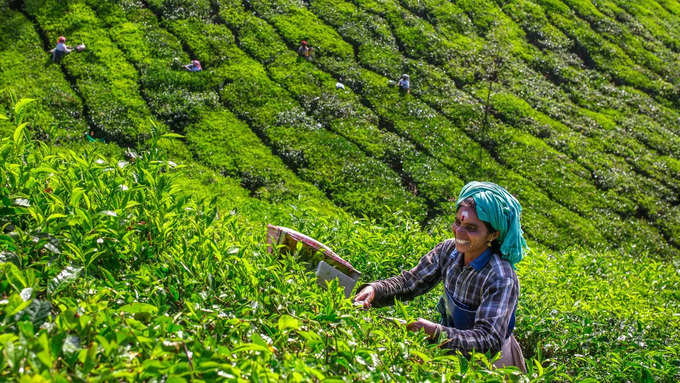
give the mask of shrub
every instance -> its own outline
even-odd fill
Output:
[[[144,101],[139,94],[138,77],[136,70],[125,60],[124,56],[110,39],[106,31],[94,14],[84,3],[72,1],[65,4],[55,1],[39,2],[29,1],[24,4],[26,11],[36,19],[49,41],[56,41],[57,35],[68,34],[71,41],[84,43],[88,47],[85,51],[66,56],[62,62],[69,76],[73,77],[76,85],[85,101],[92,126],[98,134],[122,144],[133,144],[144,141],[151,133],[150,113]],[[158,125],[162,130],[164,125]]]
[[[1,54],[0,61],[12,64],[3,66],[0,70],[0,103],[9,108],[17,101],[17,95],[40,100],[41,102],[30,105],[32,128],[38,130],[35,134],[44,140],[67,141],[79,138],[87,131],[87,124],[83,111],[83,103],[79,96],[72,90],[57,66],[47,65],[47,54],[41,49],[40,37],[29,20],[19,12],[12,10],[3,10],[0,31],[0,43],[5,47]]]

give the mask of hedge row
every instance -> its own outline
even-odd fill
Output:
[[[551,246],[564,247],[573,244],[574,235],[583,235],[583,242],[596,243],[601,237],[582,234],[576,225],[590,226],[587,222],[552,202],[524,180],[509,173],[500,171],[499,166],[474,142],[444,118],[414,97],[400,97],[397,90],[388,86],[388,79],[361,67],[358,63],[341,58],[342,51],[331,51],[323,50],[316,62],[325,70],[340,78],[345,78],[365,97],[374,111],[391,124],[393,129],[403,136],[408,138],[440,160],[463,179],[469,181],[475,179],[491,179],[507,186],[530,206],[541,207],[536,209],[526,208],[527,232],[535,239]],[[343,47],[343,40],[338,38],[334,31],[319,21],[315,15],[300,9],[283,11],[280,4],[276,12],[268,12],[267,4],[263,2],[251,2],[259,14],[267,16],[292,47],[300,38],[308,38],[335,47]],[[314,35],[314,30],[328,31],[323,35]],[[599,232],[594,227],[590,227],[593,233]],[[292,28],[295,24],[300,28]],[[338,63],[343,63],[344,69]],[[482,159],[477,160],[478,154]],[[284,31],[290,32],[287,36]]]
[[[570,55],[564,53],[572,44],[570,39],[549,23],[542,8],[528,1],[517,0],[502,8],[511,19],[502,14],[494,2],[488,1],[475,2],[473,10],[468,3],[458,3],[462,6],[467,4],[467,12],[476,15],[474,19],[478,26],[464,30],[465,35],[473,36],[477,33],[488,33],[488,22],[496,23],[495,29],[504,32],[497,36],[512,52],[541,73],[537,73],[508,56],[509,75],[504,76],[503,81],[519,86],[518,92],[535,107],[577,130],[594,125],[592,119],[581,116],[572,102],[576,102],[584,107],[597,110],[617,120],[621,124],[638,125],[636,114],[644,114],[654,118],[644,122],[645,129],[632,129],[626,135],[640,139],[653,149],[666,153],[680,147],[671,142],[678,141],[668,130],[659,125],[672,126],[680,116],[678,112],[659,104],[638,90],[622,87],[615,87],[598,72],[582,70]],[[443,5],[437,0],[403,0],[409,9],[434,23],[441,36],[447,39],[449,18],[440,16],[450,8],[450,4]],[[635,140],[628,140],[626,144],[633,143],[640,146]],[[513,20],[522,27],[524,33],[514,24]],[[527,44],[526,37],[534,46]],[[599,130],[597,126],[591,132]]]
[[[494,145],[503,144],[508,150],[501,150],[506,163],[515,164],[522,173],[542,185],[544,189],[561,198],[565,205],[574,206],[582,214],[588,214],[595,219],[604,227],[604,222],[614,222],[614,224],[604,228],[610,241],[617,241],[622,237],[633,235],[637,241],[657,249],[662,249],[668,247],[655,229],[642,222],[646,228],[644,235],[637,235],[630,233],[629,226],[616,212],[623,214],[623,219],[634,213],[631,209],[626,213],[620,205],[598,195],[596,190],[592,184],[583,181],[580,177],[587,177],[588,173],[577,165],[572,163],[571,169],[563,170],[562,156],[558,156],[553,169],[541,164],[541,157],[537,156],[534,161],[526,161],[526,153],[533,153],[535,143],[540,142],[526,135],[524,140],[515,140],[506,145],[513,137],[509,135],[501,134]],[[271,11],[260,2],[254,2],[255,10],[262,15],[269,15],[272,21],[285,37],[284,31],[293,29],[287,27],[292,24],[302,25],[301,20],[296,20],[297,15],[303,14],[306,26],[310,25],[315,18],[314,14],[305,14],[305,9],[298,9],[282,14],[282,6],[278,4],[275,12]],[[586,208],[579,193],[575,193],[567,183],[557,185],[544,183],[546,179],[563,179],[563,174],[570,176],[572,183],[579,184],[584,193],[593,194],[597,199],[596,203],[590,202]],[[432,126],[439,127],[447,125],[446,121],[437,120],[436,114],[421,103],[411,110],[424,111],[435,119]],[[423,121],[418,121],[418,126],[410,126],[408,130],[402,130],[408,134],[412,134],[423,126]],[[432,132],[438,130],[430,128],[427,135],[423,135],[423,142],[434,137]],[[553,156],[552,151],[541,142],[545,154]],[[450,139],[451,133],[444,133],[439,136],[441,140]],[[331,38],[334,34],[330,32],[323,37],[326,40]],[[298,36],[288,36],[289,42],[294,42]],[[377,109],[381,106],[377,105],[373,107],[380,116],[384,115]],[[336,42],[331,42],[330,46],[336,47],[342,45]],[[401,110],[409,108],[397,108],[386,106],[391,110]],[[323,30],[322,26],[314,25],[314,30]],[[480,133],[470,129],[466,130],[473,135]],[[337,30],[346,30],[351,29],[346,26]],[[528,171],[521,168],[528,163]],[[480,139],[489,139],[485,133]],[[323,65],[325,60],[321,59],[317,61]],[[610,208],[602,211],[604,205]],[[305,33],[302,27],[299,33]],[[555,185],[560,187],[555,192]]]
[[[618,82],[630,85],[663,99],[669,100],[677,105],[680,96],[678,89],[674,89],[673,85],[665,81],[650,71],[638,65],[618,46],[607,40],[591,28],[588,23],[578,18],[567,5],[558,0],[537,0],[537,3],[543,6],[551,22],[574,41],[576,52],[589,64],[603,72],[609,74]]]
[[[220,102],[214,89],[217,85],[212,78],[210,71],[191,73],[183,69],[182,65],[189,64],[190,58],[182,49],[181,43],[169,33],[161,28],[155,15],[149,10],[134,4],[123,7],[119,2],[111,0],[101,1],[88,0],[87,3],[96,11],[98,16],[108,27],[108,32],[117,45],[124,53],[129,62],[137,68],[140,75],[140,85],[142,93],[152,111],[175,131],[182,132],[185,126],[195,120],[201,108],[216,108]]]
[[[513,95],[505,93],[498,93],[492,99],[493,107],[513,124],[529,131],[535,129],[537,134],[547,136],[542,139],[575,159],[591,173],[586,177],[594,181],[604,198],[621,203],[627,202],[617,196],[625,196],[632,205],[628,206],[629,211],[625,214],[646,217],[662,232],[669,242],[679,245],[680,225],[680,211],[678,207],[678,188],[669,187],[656,180],[646,177],[644,169],[633,167],[621,157],[608,155],[605,141],[577,135],[561,124],[534,110],[525,102]],[[673,168],[667,168],[666,174],[674,174]],[[672,160],[667,161],[672,164]]]
[[[637,151],[636,157],[643,157],[655,151],[663,154],[678,153],[680,146],[679,137],[667,128],[676,124],[680,115],[677,111],[659,104],[647,95],[633,88],[613,85],[597,71],[580,69],[580,60],[565,52],[571,44],[570,39],[550,24],[542,8],[527,1],[517,1],[506,11],[520,27],[521,25],[531,43],[544,50],[533,49],[528,64],[544,75],[542,76],[532,73],[525,68],[514,75],[507,75],[504,80],[522,88],[531,90],[522,92],[523,97],[536,108],[568,125],[573,129],[582,131],[586,134],[600,134],[604,131],[613,133],[610,137],[617,139],[607,140],[608,144],[620,146],[624,152],[631,150]],[[559,87],[551,85],[550,81],[554,81]],[[584,116],[581,110],[590,110]]]
[[[48,0],[44,1],[30,0],[23,3],[25,10],[35,18],[50,42],[56,43],[57,37],[61,35],[67,36],[69,45],[85,44],[87,49],[82,52],[75,52],[63,58],[62,63],[69,76],[73,78],[88,108],[90,120],[97,135],[124,145],[135,144],[144,141],[151,134],[150,111],[139,93],[138,76],[136,69],[126,61],[123,54],[109,37],[105,27],[90,8],[81,2]],[[161,131],[167,130],[163,125],[157,125]]]
[[[607,152],[613,153],[627,159],[628,163],[643,175],[650,176],[663,183],[669,183],[675,187],[680,186],[674,178],[668,178],[665,169],[672,167],[664,158],[659,159],[657,151],[662,154],[680,154],[680,138],[670,130],[662,126],[673,126],[680,116],[677,112],[661,106],[638,91],[594,83],[588,78],[588,74],[572,65],[558,64],[560,52],[540,51],[527,47],[531,52],[529,64],[547,73],[542,76],[515,63],[509,67],[508,74],[504,78],[505,82],[534,107],[567,125],[573,130],[595,140],[590,141],[607,145]],[[516,1],[507,13],[529,34],[540,35],[547,38],[552,27],[547,21],[541,8],[526,1]],[[567,72],[574,74],[575,78],[562,84],[562,89],[556,87],[545,78],[555,76]],[[607,89],[609,94],[595,90],[598,86]],[[651,117],[639,116],[640,112]],[[573,100],[583,106],[574,105]],[[566,95],[564,88],[571,93]],[[556,45],[551,43],[545,46]]]
[[[623,10],[610,1],[605,1],[593,3],[581,0],[564,0],[565,4],[575,11],[576,15],[590,24],[591,28],[611,43],[616,44],[634,62],[654,72],[665,81],[672,84],[677,84],[680,79],[680,69],[677,63],[679,58],[677,54],[653,38],[642,36],[641,28],[637,28],[633,31],[624,23],[616,19],[617,15],[621,15]]]
[[[348,87],[342,90],[336,89],[337,79],[308,62],[298,57],[296,52],[290,50],[272,26],[248,12],[239,4],[221,4],[220,14],[226,23],[235,30],[241,47],[265,66],[271,78],[283,86],[296,97],[307,113],[313,116],[327,128],[349,139],[373,157],[380,159],[398,172],[411,191],[426,198],[438,213],[452,209],[451,199],[463,185],[462,181],[433,157],[423,153],[411,143],[390,131],[379,130],[380,119],[375,113],[362,104],[361,98]]]
[[[677,16],[680,15],[680,6],[677,2],[641,0],[635,2],[631,2],[623,0],[612,1],[622,9],[616,13],[617,19],[623,19],[623,22],[630,23],[633,31],[646,35],[651,34],[665,45],[676,52],[680,51],[680,30],[675,21]]]
[[[402,189],[400,176],[382,162],[368,156],[357,145],[338,135],[325,129],[319,121],[307,114],[290,92],[269,78],[265,68],[239,49],[231,32],[227,27],[196,18],[183,19],[166,17],[163,11],[168,9],[163,1],[151,2],[154,9],[167,24],[168,28],[184,42],[205,65],[214,67],[215,74],[224,81],[225,85],[220,94],[224,103],[251,126],[300,177],[312,183],[326,192],[334,202],[357,214],[390,220],[395,211],[404,211],[420,221],[424,218],[427,211],[424,199]]]
[[[30,107],[30,119],[32,128],[39,130],[35,136],[43,139],[61,141],[62,139],[69,140],[79,137],[87,130],[86,121],[83,115],[83,102],[72,89],[58,66],[49,65],[46,53],[41,44],[41,39],[30,20],[20,12],[4,8],[0,4],[0,46],[4,47],[0,53],[0,62],[8,65],[0,65],[0,104],[9,110],[19,97],[39,99],[41,103],[33,103]]]
[[[174,130],[185,134],[187,148],[193,158],[226,176],[237,178],[243,186],[256,196],[272,201],[302,201],[308,205],[314,205],[327,209],[332,207],[332,203],[315,187],[302,181],[251,132],[248,126],[220,105],[216,82],[209,67],[203,72],[187,72],[180,67],[191,60],[183,50],[181,42],[173,35],[161,27],[154,12],[137,4],[125,6],[113,1],[88,1],[109,28],[109,32],[130,62],[139,70],[142,92],[157,117],[168,124]]]
[[[48,64],[39,36],[30,20],[17,11],[0,6],[0,61],[6,65],[0,65],[0,106],[11,110],[18,97],[39,99],[41,103],[32,103],[29,107],[31,127],[38,130],[33,134],[42,139],[60,141],[81,137],[88,127],[83,114],[83,102],[69,85],[59,67]],[[11,130],[2,130],[9,135]],[[9,117],[13,113],[4,113]],[[7,128],[12,128],[8,122]]]
[[[546,146],[542,141],[514,128],[503,127],[485,131],[467,129],[478,141],[491,140],[499,159],[506,164],[513,164],[513,168],[540,185],[556,199],[603,223],[613,219],[619,223],[608,230],[608,237],[618,238],[621,232],[630,232],[626,220],[635,215],[645,217],[655,222],[657,227],[664,232],[666,238],[674,243],[680,228],[675,222],[680,215],[674,205],[677,205],[677,194],[654,181],[645,179],[646,186],[640,189],[638,175],[629,174],[627,184],[631,189],[623,188],[602,194],[595,188],[599,180],[595,177],[590,181],[593,170],[585,169],[593,164],[578,151],[569,153],[575,161],[570,161]],[[405,19],[405,12],[397,6],[390,8],[388,2],[382,2],[379,11],[387,17],[391,23],[398,25]],[[601,171],[608,171],[607,165],[612,163],[606,154],[600,154],[597,149],[589,148],[590,158],[602,163]],[[644,242],[663,241],[656,229],[650,228],[644,236],[637,235],[638,239]],[[578,148],[582,143],[582,137],[572,135],[566,145]],[[561,179],[564,183],[544,183],[548,179]],[[581,195],[589,195],[589,201],[583,203]],[[518,32],[511,32],[505,38],[518,35]],[[628,166],[624,166],[619,172],[625,174]],[[410,39],[398,36],[401,41],[410,41]],[[522,126],[522,121],[515,120],[517,126]],[[650,233],[654,240],[645,239]],[[614,212],[622,217],[614,218]],[[395,25],[394,31],[401,30]],[[483,98],[480,93],[477,98]],[[522,45],[518,42],[515,47]],[[405,48],[410,47],[404,43]]]

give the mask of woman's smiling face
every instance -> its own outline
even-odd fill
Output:
[[[489,242],[497,238],[499,232],[489,232],[485,224],[478,217],[475,208],[470,206],[461,205],[457,211],[455,220],[452,227],[455,237],[455,242],[456,250],[460,253],[465,253],[467,261],[475,258],[485,251],[489,246]]]

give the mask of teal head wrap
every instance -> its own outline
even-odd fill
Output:
[[[504,188],[494,183],[473,181],[463,186],[456,203],[456,210],[458,209],[462,201],[470,197],[474,199],[476,206],[476,212],[480,220],[488,223],[500,233],[498,239],[501,244],[502,257],[510,262],[513,266],[521,261],[528,247],[524,238],[520,223],[521,207],[518,201]]]

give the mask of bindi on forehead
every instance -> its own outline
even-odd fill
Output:
[[[456,217],[459,221],[464,223],[479,224],[478,219],[475,211],[474,208],[463,207],[458,210]]]

